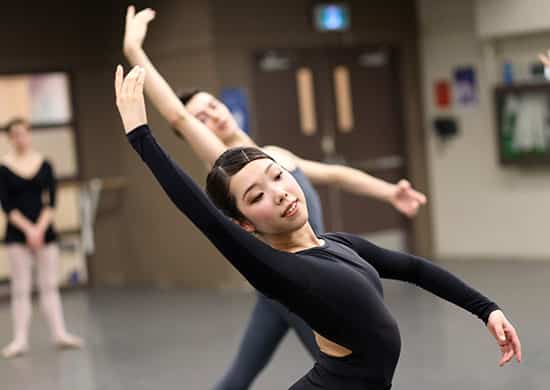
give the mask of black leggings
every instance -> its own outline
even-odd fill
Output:
[[[291,313],[282,305],[258,293],[257,300],[237,354],[234,359],[232,364],[220,382],[216,385],[215,390],[244,390],[249,388],[256,377],[270,361],[273,354],[282,339],[290,328],[294,329],[302,343],[311,355],[314,360],[319,352],[312,331],[303,320]]]

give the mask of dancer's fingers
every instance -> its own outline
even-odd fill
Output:
[[[136,14],[136,7],[132,6],[134,5],[129,5],[127,10],[126,13],[126,23],[130,23]]]
[[[144,69],[140,68],[136,81],[134,92],[135,97],[139,97],[143,96],[143,89],[144,85],[145,77],[146,74]]]
[[[127,9],[126,20],[126,26],[130,25],[129,24],[133,19],[135,15],[135,8],[133,5],[129,5]]]
[[[155,18],[156,12],[150,8],[147,8],[137,13],[136,17],[139,18],[143,23],[147,24]]]
[[[427,201],[427,200],[426,196],[422,193],[418,191],[411,189],[413,198],[420,204],[422,205],[426,203]]]
[[[497,322],[499,323],[495,324],[494,331],[495,338],[497,339],[497,343],[501,346],[503,346],[504,345],[506,341],[506,337],[502,322]]]
[[[404,179],[403,179],[398,182],[398,187],[402,190],[407,190],[411,188],[410,182]]]
[[[118,101],[120,94],[121,96],[121,92],[123,81],[123,68],[120,64],[116,66],[115,79],[115,94],[117,101]]]
[[[132,95],[134,90],[138,72],[140,68],[139,66],[135,66],[126,76],[124,79],[122,87],[122,98],[126,98]]]
[[[512,358],[514,354],[514,353],[510,345],[508,345],[504,347],[504,349],[502,357],[499,363],[500,366],[502,366],[509,362]]]
[[[422,193],[413,189],[412,186],[408,180],[404,179],[403,179],[398,182],[397,187],[398,185],[398,192],[402,193],[406,193],[410,198],[416,201],[421,204],[426,204],[427,200],[426,196]]]
[[[513,350],[515,355],[518,362],[521,362],[522,358],[522,349],[520,340],[514,327],[510,325],[509,325],[506,330],[507,338],[509,341]]]
[[[513,358],[515,354],[515,353],[511,344],[510,345],[506,352],[506,357],[505,364],[511,362]]]

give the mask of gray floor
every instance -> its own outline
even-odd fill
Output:
[[[209,389],[223,371],[235,350],[254,298],[252,294],[177,290],[125,289],[71,292],[64,295],[67,320],[73,330],[87,339],[88,347],[83,351],[56,352],[50,346],[43,320],[35,308],[30,355],[9,361],[0,359],[0,389],[80,390],[97,389]],[[461,390],[465,389],[500,390],[550,390],[550,312],[548,301],[550,294],[550,264],[532,263],[473,263],[449,263],[445,265],[496,300],[518,327],[523,344],[525,359],[522,364],[499,368],[497,362],[499,355],[492,339],[478,320],[414,287],[394,282],[385,283],[386,299],[399,322],[403,340],[403,350],[394,383],[395,390]],[[282,343],[272,363],[255,383],[254,389],[285,389],[313,365],[292,333]],[[10,334],[10,317],[7,302],[0,305],[0,340],[8,342]]]

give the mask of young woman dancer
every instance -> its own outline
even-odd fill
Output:
[[[142,47],[146,34],[148,24],[156,14],[149,8],[136,13],[132,5],[128,9],[123,47],[125,55],[132,64],[145,67],[148,75],[145,86],[146,92],[158,109],[175,130],[189,142],[195,151],[207,166],[211,167],[218,154],[205,137],[204,132],[211,132],[223,142],[226,148],[238,146],[258,146],[241,130],[225,105],[213,96],[203,91],[194,91],[178,98],[148,58]],[[413,190],[408,182],[403,180],[396,185],[385,182],[357,170],[337,165],[328,165],[301,159],[284,149],[271,146],[264,149],[288,170],[297,181],[304,192],[309,214],[309,221],[314,231],[318,234],[324,233],[321,204],[317,193],[309,180],[319,184],[333,185],[357,194],[371,196],[389,203],[402,213],[410,217],[415,215],[420,205],[426,202],[425,196]],[[317,349],[312,332],[303,320],[289,312],[285,307],[259,293],[237,353],[231,365],[215,388],[217,390],[246,390],[270,360],[278,345],[290,328],[295,330],[299,338],[313,358],[317,354]],[[186,122],[181,120],[181,111],[186,109],[207,126],[201,129],[195,130],[189,128]]]
[[[41,306],[49,325],[52,339],[59,348],[81,348],[82,340],[66,331],[57,284],[59,252],[56,242],[56,234],[52,226],[56,195],[56,181],[51,164],[32,147],[29,124],[23,119],[14,119],[5,127],[13,150],[4,157],[0,166],[0,202],[7,217],[5,236],[6,251],[10,268],[11,298],[13,322],[13,341],[2,350],[3,357],[11,358],[26,352],[28,348],[28,335],[32,310],[31,306],[32,270],[33,259],[36,259]]]
[[[315,337],[320,349],[317,362],[311,371],[292,386],[291,390],[322,389],[373,390],[390,388],[400,352],[400,338],[397,324],[384,303],[380,277],[396,279],[411,282],[473,313],[486,323],[502,351],[501,365],[511,360],[514,355],[521,361],[521,345],[516,332],[497,305],[453,275],[434,264],[419,257],[383,249],[354,234],[340,233],[316,235],[308,222],[308,212],[303,192],[291,175],[268,155],[256,148],[233,148],[224,152],[224,145],[213,135],[214,148],[223,153],[216,160],[207,178],[207,190],[212,202],[185,172],[181,170],[157,143],[148,127],[143,94],[145,75],[143,68],[135,67],[124,79],[122,66],[118,66],[115,77],[116,100],[125,130],[133,147],[147,165],[172,201],[209,239],[254,287],[270,298],[277,300],[306,321],[315,332]],[[202,124],[188,113],[186,119],[190,126],[200,128]]]

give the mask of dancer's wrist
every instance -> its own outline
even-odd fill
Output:
[[[126,42],[126,40],[123,44],[123,53],[127,59],[131,60],[133,56],[134,56],[141,50],[141,46],[140,45],[130,41]]]

